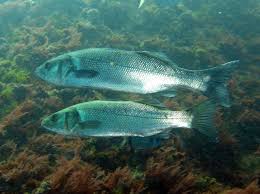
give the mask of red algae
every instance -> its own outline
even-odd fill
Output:
[[[211,2],[200,0],[195,2],[185,1],[175,6],[160,6],[154,1],[138,10],[134,2],[124,1],[75,0],[73,4],[68,0],[56,0],[36,1],[33,5],[29,1],[13,0],[0,4],[0,69],[3,74],[9,74],[6,79],[0,79],[0,101],[1,107],[0,138],[0,193],[35,193],[39,194],[70,193],[88,194],[97,193],[136,194],[140,193],[159,194],[188,194],[216,194],[259,194],[259,169],[260,137],[259,128],[260,124],[259,67],[259,29],[258,25],[260,5],[254,0],[244,1],[232,0]],[[137,101],[146,97],[132,94],[116,94],[105,91],[94,91],[90,89],[57,88],[33,77],[34,68],[55,56],[71,51],[92,47],[110,47],[131,50],[139,50],[162,51],[182,67],[190,69],[201,69],[211,67],[232,60],[241,59],[241,65],[235,70],[233,78],[229,81],[228,86],[233,100],[231,108],[218,108],[215,121],[219,132],[217,142],[211,142],[196,130],[172,131],[171,138],[162,143],[159,148],[140,151],[131,151],[121,147],[121,139],[91,138],[74,138],[57,135],[40,128],[41,121],[45,116],[76,103],[99,99],[110,99],[115,96],[122,100],[132,99]],[[163,98],[166,107],[173,110],[182,110],[191,107],[207,99],[201,94],[181,90],[174,99]],[[25,70],[31,74],[13,70]]]
[[[3,187],[7,190],[5,192],[11,191],[18,192],[24,192],[30,188],[31,189],[36,187],[39,185],[40,181],[44,179],[44,177],[48,175],[50,171],[50,168],[48,164],[48,156],[40,156],[26,152],[21,152],[15,157],[13,157],[9,158],[8,162],[0,165],[0,188]]]
[[[260,189],[259,185],[258,180],[256,180],[254,181],[247,186],[246,188],[242,189],[236,188],[229,190],[223,192],[223,194],[260,194]]]
[[[70,161],[69,161],[62,159],[59,160],[56,172],[55,172],[48,178],[48,182],[50,182],[50,184],[51,188],[50,193],[88,193],[90,194],[99,191],[101,188],[101,181],[99,181],[99,176],[97,173],[99,172],[98,168],[89,164],[85,164],[80,161],[80,160],[76,158]]]

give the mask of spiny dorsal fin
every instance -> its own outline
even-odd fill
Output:
[[[157,52],[141,51],[137,51],[138,54],[153,58],[161,61],[168,64],[173,65],[177,65],[175,64],[163,53]]]

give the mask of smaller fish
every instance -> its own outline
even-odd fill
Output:
[[[155,107],[130,101],[92,101],[75,105],[62,110],[49,116],[42,121],[42,126],[51,131],[68,136],[85,137],[149,137],[167,132],[169,129],[180,128],[185,128],[196,129],[209,137],[214,139],[216,136],[216,131],[212,124],[215,110],[215,103],[208,101],[197,106],[187,111],[176,111],[162,110]]]
[[[154,1],[160,5],[170,5],[175,4],[179,1],[177,0],[156,0]],[[145,0],[140,0],[138,8],[141,8],[145,2]]]
[[[146,0],[140,0],[139,7],[137,8],[141,8],[145,1]]]

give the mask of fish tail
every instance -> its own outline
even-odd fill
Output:
[[[206,97],[207,96],[211,99],[215,99],[216,103],[221,105],[222,106],[226,107],[230,107],[231,105],[229,94],[226,82],[230,79],[232,73],[237,66],[239,61],[237,60],[238,61],[233,61],[220,65],[216,67],[205,70],[206,75],[209,75],[209,80],[207,84],[207,88],[205,92]]]
[[[191,115],[192,115],[191,127],[194,129],[198,130],[201,133],[205,135],[209,138],[213,140],[216,140],[217,136],[217,130],[214,125],[214,119],[216,107],[216,103],[212,100],[208,100],[194,107],[190,110],[189,110]]]

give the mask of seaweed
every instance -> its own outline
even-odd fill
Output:
[[[166,165],[164,162],[158,163],[151,162],[148,169],[147,169],[145,174],[146,178],[146,184],[147,182],[149,188],[153,188],[151,189],[156,193],[169,193],[173,194],[182,193],[191,193],[195,192],[195,181],[196,179],[192,172],[189,172],[189,169],[182,169],[181,161],[177,163],[170,166]]]
[[[0,117],[0,192],[7,193],[152,193],[259,193],[259,154],[260,150],[259,117],[259,53],[259,24],[260,3],[256,0],[243,1],[231,0],[223,1],[185,0],[173,6],[162,6],[155,0],[138,9],[135,1],[113,0],[109,1],[89,0],[77,0],[72,3],[68,0],[56,0],[36,1],[12,0],[0,4],[0,73],[0,102],[1,106]],[[91,47],[108,47],[132,50],[146,50],[166,53],[176,64],[189,69],[201,69],[215,66],[230,60],[241,59],[241,64],[228,84],[233,101],[230,109],[219,108],[216,117],[216,121],[219,134],[217,142],[211,142],[195,130],[172,130],[173,136],[156,149],[132,152],[120,146],[122,139],[118,138],[75,138],[65,138],[40,128],[41,119],[47,115],[74,104],[95,99],[110,99],[114,97],[123,100],[148,100],[143,95],[119,94],[108,91],[97,91],[90,89],[58,88],[40,81],[33,76],[35,68],[50,58],[72,51]],[[169,109],[182,110],[203,101],[206,97],[196,93],[180,91],[175,99],[161,99]]]
[[[242,189],[236,188],[229,190],[223,192],[223,194],[258,194],[260,193],[260,189],[259,185],[258,180],[256,180],[254,181],[247,186],[245,187],[247,188]]]
[[[39,156],[35,154],[29,153],[24,151],[20,153],[15,157],[10,158],[6,163],[1,163],[0,166],[0,187],[2,192],[23,192],[23,187],[25,192],[26,191],[31,190],[34,188],[40,183],[40,181],[44,179],[44,177],[48,175],[50,168],[48,164],[48,156]],[[4,188],[4,190],[1,189]]]
[[[51,189],[50,189],[49,193],[58,193],[56,192],[63,193],[92,193],[96,192],[100,190],[100,186],[102,182],[99,180],[99,176],[103,175],[101,174],[96,174],[100,172],[99,171],[98,168],[89,164],[83,164],[78,158],[72,159],[74,160],[69,161],[62,159],[59,160],[59,163],[56,172],[51,175],[48,179],[48,181],[50,184]]]
[[[123,167],[125,168],[117,168],[114,172],[110,173],[105,177],[104,184],[105,189],[103,189],[107,191],[107,193],[141,193],[144,189],[144,184],[143,180],[134,179],[134,177],[128,167]]]

